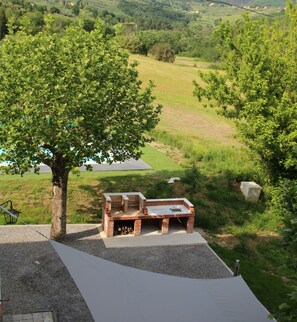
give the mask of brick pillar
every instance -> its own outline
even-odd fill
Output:
[[[105,206],[105,211],[107,215],[110,215],[111,211],[111,202],[110,201],[106,201]]]
[[[123,196],[123,211],[126,212],[127,212],[128,208],[128,201],[129,201],[128,197],[124,198]]]
[[[114,221],[109,219],[110,218],[106,216],[107,221],[106,219],[104,230],[107,237],[112,237],[114,233]]]
[[[147,214],[146,203],[146,199],[142,200],[144,199],[139,199],[139,210],[145,212],[143,213]]]
[[[134,236],[140,236],[141,232],[141,221],[142,220],[138,219],[134,221]]]
[[[191,233],[193,232],[194,222],[194,217],[190,217],[187,219],[187,223],[186,228],[187,233]]]
[[[169,226],[169,218],[166,218],[162,220],[162,224],[161,231],[162,234],[168,234]]]
[[[105,232],[105,223],[106,219],[105,219],[107,215],[106,214],[104,209],[102,212],[102,220],[101,218],[102,224],[102,228]]]

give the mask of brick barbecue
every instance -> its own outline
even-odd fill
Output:
[[[133,223],[133,228],[134,236],[139,236],[141,233],[142,222],[148,220],[154,219],[160,221],[161,231],[162,234],[168,234],[170,219],[176,218],[183,223],[188,234],[193,232],[195,213],[193,204],[191,203],[185,198],[153,199],[146,199],[142,193],[138,192],[120,192],[118,193],[103,193],[102,203],[103,207],[102,212],[102,220],[104,232],[108,238],[114,236],[115,222],[121,222],[128,221]]]

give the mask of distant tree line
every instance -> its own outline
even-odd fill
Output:
[[[35,35],[43,29],[45,25],[44,15],[48,14],[52,14],[54,18],[52,24],[52,28],[53,32],[61,32],[68,26],[74,22],[77,15],[83,16],[85,30],[90,31],[94,29],[94,21],[99,17],[104,23],[105,34],[111,37],[115,36],[121,47],[128,50],[132,53],[147,55],[155,51],[156,48],[162,48],[164,44],[172,54],[171,60],[177,54],[198,58],[209,61],[215,61],[220,57],[216,48],[216,40],[212,37],[213,27],[208,25],[201,25],[195,21],[196,17],[192,14],[188,14],[186,10],[189,10],[189,4],[186,5],[181,2],[174,2],[175,8],[169,2],[149,0],[145,2],[128,1],[126,0],[120,2],[118,6],[126,15],[116,14],[107,10],[100,10],[81,1],[71,2],[62,1],[59,7],[54,5],[47,6],[38,4],[30,3],[25,0],[12,0],[0,6],[0,41],[8,31],[8,25],[14,32],[22,30],[29,34]]]
[[[167,44],[173,49],[174,53],[191,57],[196,57],[208,61],[215,61],[219,58],[219,54],[216,48],[216,41],[212,36],[213,28],[208,26],[201,26],[199,25],[172,31],[166,30],[139,30],[134,24],[134,28],[131,28],[131,24],[126,24],[122,24],[117,33],[118,40],[123,48],[124,48],[135,54],[139,54],[148,55],[148,54],[152,47],[158,44]]]
[[[118,6],[120,10],[129,16],[133,17],[133,21],[138,25],[138,28],[147,30],[148,29],[164,30],[168,29],[172,29],[177,26],[187,26],[191,20],[194,20],[194,16],[186,13],[184,11],[172,9],[170,3],[162,1],[155,1],[151,0],[146,2],[131,1],[124,0],[120,1]]]

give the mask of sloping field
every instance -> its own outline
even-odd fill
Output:
[[[157,129],[162,131],[166,131],[172,134],[186,137],[194,142],[192,143],[199,146],[207,144],[218,145],[224,144],[231,145],[236,145],[239,143],[234,139],[235,129],[233,123],[218,115],[214,109],[202,107],[206,102],[199,102],[193,95],[193,80],[199,81],[197,74],[199,69],[204,71],[208,69],[209,64],[197,61],[187,58],[178,57],[174,64],[161,62],[155,60],[151,58],[137,55],[132,55],[129,59],[138,61],[139,76],[146,86],[149,80],[154,81],[155,87],[153,92],[156,97],[158,103],[163,104],[163,109],[160,122]]]

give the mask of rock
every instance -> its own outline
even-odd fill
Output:
[[[260,194],[262,189],[261,186],[260,186],[254,182],[250,182],[242,181],[240,187],[241,190],[244,196],[246,201],[254,203],[258,202]]]

